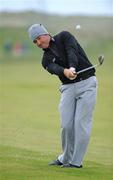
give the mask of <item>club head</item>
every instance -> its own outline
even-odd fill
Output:
[[[98,57],[99,65],[102,65],[104,60],[104,56],[102,55],[101,55]]]

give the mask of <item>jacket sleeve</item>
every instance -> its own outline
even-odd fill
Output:
[[[53,60],[48,59],[47,60],[45,56],[43,56],[42,63],[42,65],[49,73],[54,74],[60,76],[64,75],[64,68],[57,64],[53,62],[51,61]]]
[[[68,63],[69,65],[69,67],[74,67],[76,70],[76,68],[78,64],[77,52],[78,53],[77,41],[73,35],[66,31],[63,31],[62,34],[62,40],[66,51]]]

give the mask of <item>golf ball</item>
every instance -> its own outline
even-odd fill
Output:
[[[81,29],[81,25],[77,24],[79,25],[76,25],[76,30],[80,30]]]

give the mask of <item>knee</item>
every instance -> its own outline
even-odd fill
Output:
[[[66,131],[68,131],[72,130],[72,127],[71,123],[62,123],[61,126],[62,129]]]

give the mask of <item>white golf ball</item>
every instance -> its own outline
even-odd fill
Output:
[[[76,30],[80,30],[81,29],[81,25],[77,24],[79,25],[76,25]]]

